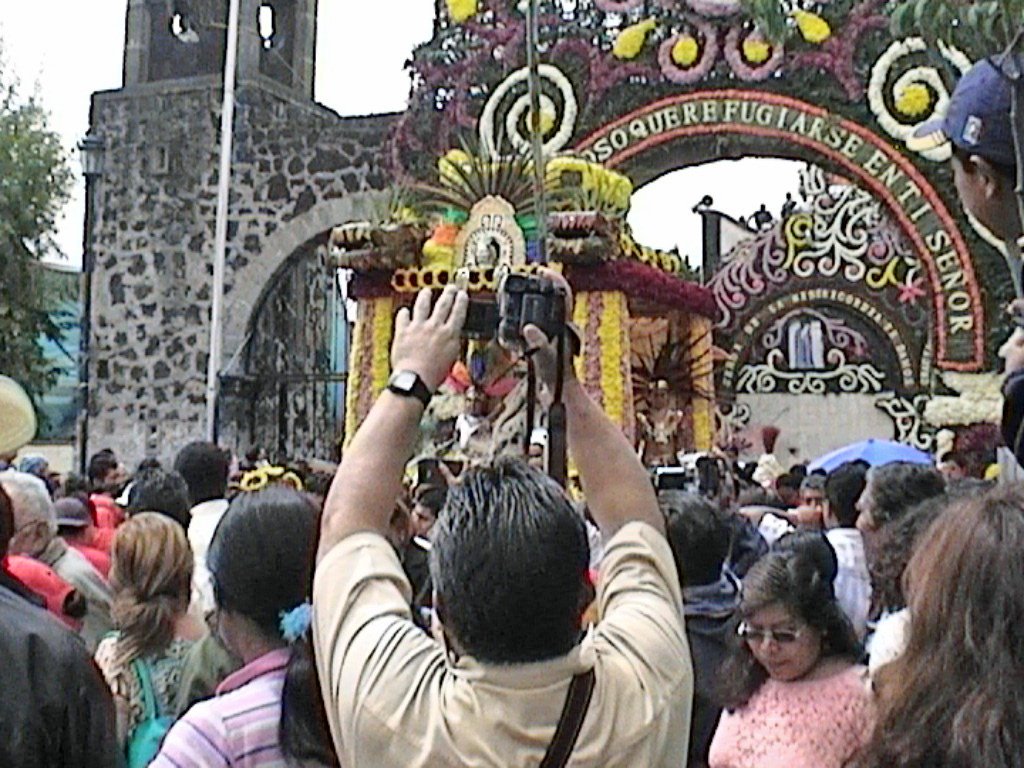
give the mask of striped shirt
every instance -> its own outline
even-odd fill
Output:
[[[279,649],[261,656],[226,678],[218,687],[215,698],[196,704],[170,729],[151,768],[181,768],[229,766],[240,768],[267,768],[304,764],[298,761],[288,762],[280,748],[278,732],[281,715],[283,685],[290,653],[289,649]]]

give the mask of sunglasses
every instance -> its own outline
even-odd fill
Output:
[[[738,625],[737,634],[746,642],[752,644],[762,644],[767,641],[779,644],[790,644],[796,642],[803,635],[803,629],[791,630],[763,630],[752,627],[745,622]]]

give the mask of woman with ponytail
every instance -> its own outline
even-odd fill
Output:
[[[841,768],[866,743],[870,736],[875,715],[864,668],[856,665],[859,649],[854,631],[834,596],[835,557],[823,536],[795,536],[757,562],[743,580],[737,630],[730,655],[721,669],[723,715],[710,747],[709,768]]]
[[[183,528],[167,517],[154,513],[144,513],[135,516],[120,526],[114,539],[112,551],[111,583],[113,594],[111,616],[117,631],[101,641],[96,651],[96,661],[113,693],[118,715],[118,735],[123,745],[146,718],[144,683],[151,688],[156,710],[171,713],[181,675],[181,670],[188,650],[204,633],[203,624],[188,613],[193,557]]]
[[[171,728],[153,765],[159,768],[187,766],[254,768],[337,765],[315,669],[309,635],[310,607],[308,602],[316,553],[319,513],[304,495],[289,487],[273,485],[254,492],[243,492],[236,496],[217,528],[206,560],[212,575],[216,611],[213,622],[220,640],[245,665],[221,682],[213,699],[196,704]]]

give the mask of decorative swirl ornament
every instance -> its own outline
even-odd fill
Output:
[[[784,357],[780,349],[773,349],[768,352],[765,363],[747,365],[742,368],[737,379],[736,389],[737,393],[756,394],[770,394],[782,391],[794,395],[809,394],[820,395],[832,390],[847,394],[858,393],[881,393],[887,377],[885,373],[870,363],[849,363],[842,349],[832,348],[827,352],[826,361],[830,368],[823,370],[809,370],[791,371],[783,369]]]
[[[658,56],[659,66],[664,77],[671,82],[684,85],[694,83],[704,78],[713,68],[718,56],[719,47],[717,30],[710,23],[694,18],[687,18],[688,22],[696,34],[685,32],[671,36],[660,45]],[[697,47],[696,59],[688,65],[682,65],[676,61],[677,45],[684,44],[681,48],[686,48],[688,40],[694,40]]]
[[[488,100],[481,115],[479,125],[479,139],[484,156],[493,158],[499,155],[498,149],[502,144],[496,131],[496,122],[503,106],[512,95],[514,90],[522,86],[522,91],[504,111],[503,123],[505,136],[515,152],[528,152],[531,141],[527,125],[530,111],[530,100],[526,87],[529,75],[528,68],[523,68],[511,74],[497,87]],[[571,139],[575,130],[578,113],[578,104],[570,81],[558,68],[550,64],[540,64],[539,71],[541,80],[550,83],[559,92],[562,109],[560,121],[558,117],[558,107],[554,99],[546,93],[541,94],[541,117],[551,122],[551,129],[546,132],[543,150],[546,155],[554,155],[565,147]]]
[[[767,41],[759,30],[746,28],[738,25],[730,29],[725,38],[724,52],[725,58],[733,72],[740,79],[751,82],[764,81],[777,71],[784,59],[784,48],[781,44],[773,45]],[[750,61],[747,54],[754,54],[759,61]]]
[[[945,115],[949,103],[950,95],[938,70],[933,66],[918,65],[908,68],[897,77],[893,71],[901,59],[927,52],[927,44],[922,38],[914,37],[895,42],[881,55],[873,67],[868,87],[868,99],[869,105],[879,124],[890,136],[905,143],[919,125],[928,120]],[[940,41],[938,45],[940,55],[963,75],[970,67],[972,63],[961,51]],[[940,147],[917,152],[928,160],[939,162],[949,160],[952,148],[947,144]],[[930,95],[926,104],[922,95],[926,92]]]

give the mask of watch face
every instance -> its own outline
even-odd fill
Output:
[[[392,378],[390,384],[394,388],[404,392],[411,392],[416,382],[416,374],[410,371],[398,371]]]

